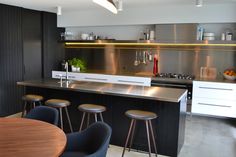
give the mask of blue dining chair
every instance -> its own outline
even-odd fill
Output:
[[[33,109],[31,110],[30,111],[24,118],[26,118],[38,120],[44,121],[57,126],[58,124],[59,114],[57,109],[45,106],[38,106]]]
[[[86,129],[80,132],[73,133],[69,134],[67,134],[67,144],[64,153],[60,156],[63,157],[105,157],[106,155],[109,144],[112,131],[110,126],[103,122],[96,122],[91,125]]]

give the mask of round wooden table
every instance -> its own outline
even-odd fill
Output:
[[[66,137],[63,131],[59,128],[51,124],[41,121],[22,118],[0,118],[0,156],[7,157],[57,157],[61,155],[65,147],[66,143]]]

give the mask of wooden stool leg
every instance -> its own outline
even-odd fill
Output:
[[[101,121],[104,122],[103,119],[102,113],[99,113]]]
[[[94,113],[95,121],[96,123],[97,121],[97,113]]]
[[[66,115],[69,123],[70,131],[73,132],[71,121],[69,116],[67,107],[65,107]]]
[[[33,102],[33,108],[37,107],[36,106],[35,102]]]
[[[88,113],[87,120],[87,127],[88,129],[90,118],[90,113]]]
[[[62,108],[59,108],[60,120],[61,129],[63,130],[63,125],[62,112]]]
[[[83,127],[84,119],[86,114],[87,113],[83,112],[82,119],[80,126],[79,132],[83,131],[82,130],[82,125]]]
[[[151,120],[148,120],[151,132],[152,139],[153,143],[156,156],[157,157],[158,156],[157,153],[157,149],[155,139],[152,125]]]
[[[136,125],[136,120],[134,120],[134,125],[132,129],[131,138],[130,145],[129,146],[129,150],[127,151],[130,151],[131,147],[132,147],[134,134]]]
[[[149,121],[145,120],[146,129],[148,142],[149,153],[149,157],[151,157],[151,149],[150,140],[149,131],[148,122]]]
[[[27,102],[25,101],[23,108],[21,117],[24,117],[26,110]]]
[[[134,122],[134,118],[133,120],[132,118],[130,126],[128,133],[128,136],[127,136],[124,148],[122,153],[122,157],[124,156],[125,150],[127,146],[131,132]]]

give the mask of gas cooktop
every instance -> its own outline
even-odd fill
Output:
[[[172,78],[177,79],[190,80],[194,80],[195,77],[192,75],[181,74],[169,73],[158,73],[156,76],[156,77],[161,78]]]

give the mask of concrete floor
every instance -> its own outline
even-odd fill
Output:
[[[222,119],[218,118],[208,117],[193,116],[191,120],[190,121],[188,116],[186,123],[185,143],[179,155],[179,157],[236,157],[236,120],[234,119]]]
[[[191,119],[187,116],[186,124],[185,143],[180,153],[179,152],[179,157],[236,157],[236,119],[225,119],[206,117],[197,116],[193,116]],[[108,151],[107,157],[120,157],[122,153],[122,147],[111,146]],[[130,152],[126,151],[125,157],[144,157],[149,155],[132,151]]]

